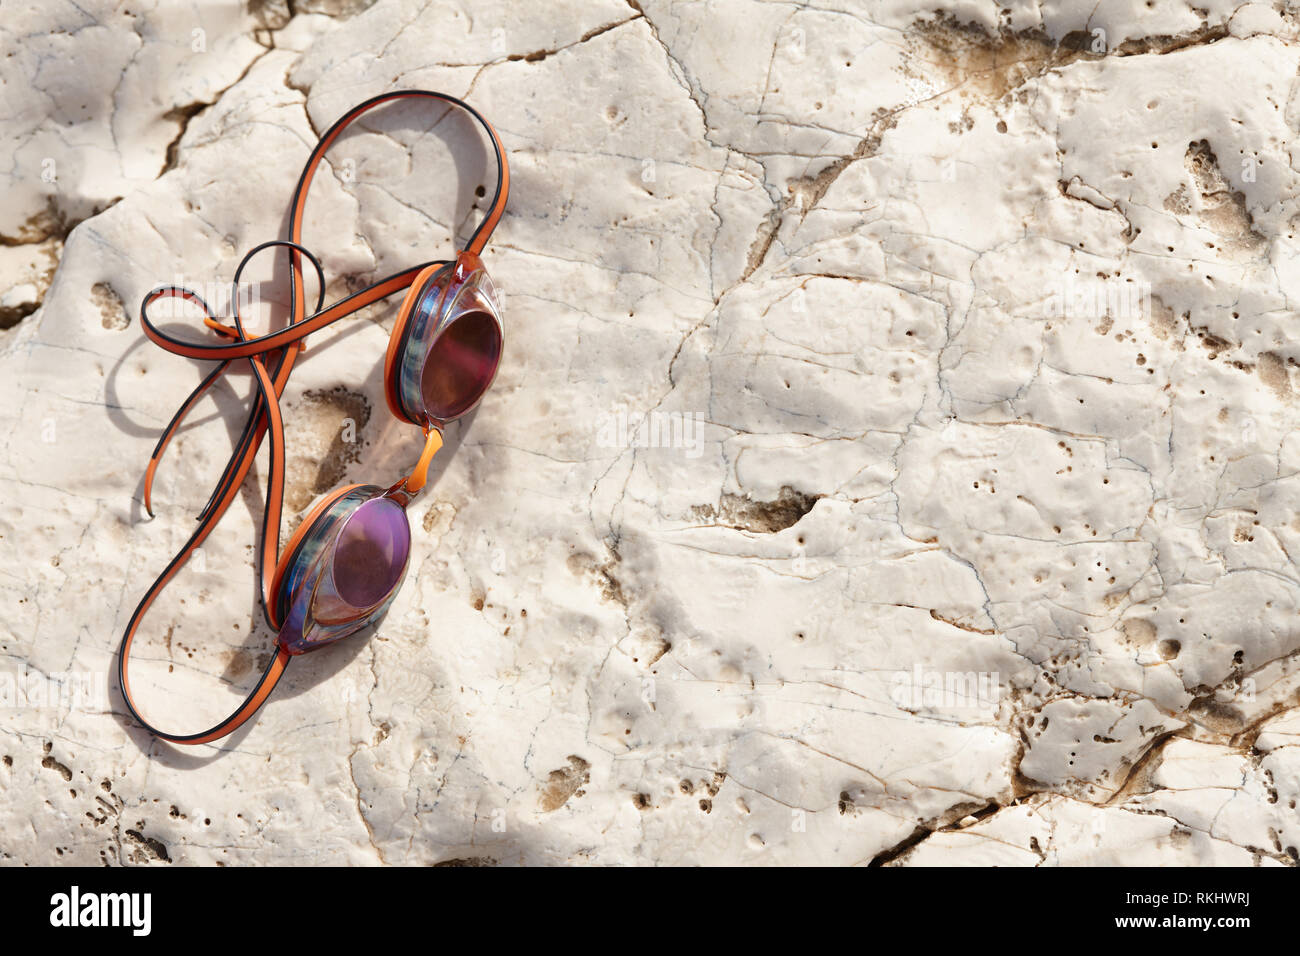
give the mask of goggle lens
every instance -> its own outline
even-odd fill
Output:
[[[482,311],[469,311],[457,318],[434,341],[427,356],[421,378],[421,390],[425,409],[432,418],[444,421],[453,419],[465,413],[477,402],[494,378],[500,358],[502,341],[499,324],[491,315]]]
[[[410,530],[404,509],[390,498],[378,497],[365,502],[355,510],[339,533],[333,556],[334,583],[339,597],[354,608],[367,609],[381,602],[402,579],[410,552]]]

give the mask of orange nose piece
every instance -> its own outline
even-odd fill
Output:
[[[442,434],[437,428],[429,427],[426,431],[426,444],[423,452],[411,473],[404,482],[404,489],[411,494],[417,494],[424,486],[427,479],[427,472],[432,459],[443,444]]]

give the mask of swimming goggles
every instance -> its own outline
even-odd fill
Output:
[[[242,259],[234,274],[231,309],[234,326],[223,325],[199,295],[177,285],[155,288],[144,297],[139,315],[147,338],[171,353],[218,363],[181,405],[157,442],[146,471],[143,505],[152,517],[151,491],[159,460],[186,416],[233,362],[247,359],[257,384],[247,422],[193,534],[142,598],[124,633],[118,656],[118,678],[128,712],[151,734],[177,744],[201,744],[226,736],[250,718],[268,697],[291,659],[355,633],[381,618],[402,586],[410,556],[412,534],[405,509],[424,485],[430,461],[441,446],[444,426],[473,409],[493,382],[502,354],[503,330],[497,295],[479,256],[505,210],[509,189],[509,169],[496,131],[475,109],[452,96],[420,89],[382,94],[359,104],[334,123],[313,149],[293,194],[289,238],[261,243]],[[426,262],[397,273],[324,308],[324,272],[318,259],[300,243],[306,197],[321,158],[344,129],[368,111],[404,98],[440,101],[468,112],[490,135],[497,163],[497,186],[486,215],[455,259]],[[260,579],[263,613],[278,637],[275,650],[256,685],[233,713],[206,731],[184,735],[160,730],[142,718],[132,697],[127,669],[132,643],[144,615],[165,586],[204,541],[234,501],[264,439],[269,436],[268,483],[260,542]],[[401,290],[407,290],[389,339],[384,366],[385,394],[391,414],[424,430],[425,446],[412,472],[390,486],[350,484],[328,493],[306,516],[281,553],[279,546],[285,475],[284,429],[279,401],[307,335]],[[239,312],[240,278],[251,257],[274,246],[287,248],[291,260],[289,320],[281,331],[248,337]],[[178,297],[202,308],[207,326],[228,341],[223,344],[198,344],[163,333],[149,318],[149,305],[164,297]],[[302,259],[312,263],[318,286],[315,310],[307,315]]]

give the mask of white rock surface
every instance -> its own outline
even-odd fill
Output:
[[[1296,149],[1300,15],[1260,3],[946,3],[924,16],[911,3],[582,2],[536,4],[404,2],[130,4],[6,5],[0,234],[0,489],[0,704],[0,857],[9,863],[368,863],[1295,864],[1300,843],[1300,533],[1295,301],[1300,294]],[[505,297],[509,345],[497,384],[471,422],[453,428],[414,518],[416,550],[405,589],[377,634],[297,661],[258,720],[218,745],[180,751],[154,741],[125,718],[112,674],[117,643],[136,601],[187,535],[229,451],[250,387],[243,371],[206,401],[162,464],[152,522],[142,513],[140,477],[159,430],[206,368],[155,349],[141,335],[135,304],[162,281],[225,286],[244,250],[281,233],[289,196],[315,136],[353,103],[393,87],[436,88],[467,98],[495,122],[509,151],[515,189],[485,258]],[[475,187],[492,188],[485,147],[462,118],[402,106],[339,142],[309,201],[305,241],[324,260],[331,299],[413,262],[446,254],[478,216]],[[148,716],[184,731],[207,725],[247,691],[272,643],[255,602],[252,546],[263,489],[250,478],[243,500],[153,609],[139,641],[138,692]],[[380,379],[393,302],[313,339],[288,391],[290,505],[298,511],[341,481],[394,481],[419,453],[415,431],[390,421]]]

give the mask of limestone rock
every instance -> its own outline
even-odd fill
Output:
[[[1299,297],[1296,14],[1261,4],[940,3],[935,14],[895,0],[796,7],[743,0],[475,4],[398,2],[130,4],[89,1],[6,7],[0,227],[0,598],[2,847],[8,863],[674,863],[1295,865],[1299,843],[1300,453],[1293,304]],[[298,660],[255,722],[219,744],[178,753],[126,720],[114,677],[116,647],[137,600],[191,531],[247,407],[250,377],[236,368],[175,440],[159,472],[153,521],[142,511],[142,472],[158,433],[207,367],[159,351],[141,336],[137,303],[154,285],[180,280],[222,295],[243,252],[282,233],[290,194],[317,135],[355,102],[398,86],[440,89],[469,100],[498,126],[514,173],[510,208],[484,257],[505,298],[506,356],[495,386],[471,420],[452,427],[413,518],[415,548],[408,582],[377,633]],[[493,186],[489,151],[466,119],[404,105],[370,117],[332,149],[307,203],[306,242],[323,260],[330,300],[464,241]],[[136,692],[151,719],[184,730],[205,726],[246,693],[272,645],[253,588],[263,469],[153,610],[137,643]],[[317,496],[344,481],[393,482],[418,456],[419,435],[388,416],[381,378],[393,301],[314,337],[287,391],[289,531]],[[249,270],[274,290],[272,254]]]

